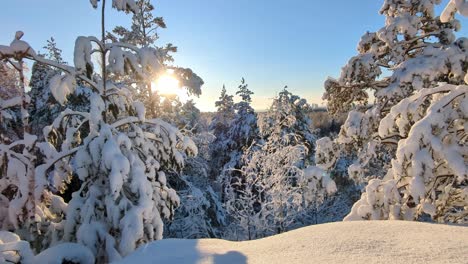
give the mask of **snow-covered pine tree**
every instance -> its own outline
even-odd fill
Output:
[[[374,179],[370,181],[361,197],[345,220],[385,219],[422,220],[427,216],[438,222],[468,223],[468,168],[467,163],[468,147],[467,143],[466,118],[468,111],[468,86],[443,84],[434,88],[423,88],[410,97],[403,100],[391,109],[390,113],[381,121],[379,128],[379,136],[384,137],[399,138],[397,152],[385,179]]]
[[[54,214],[49,211],[43,198],[34,197],[34,189],[37,185],[37,179],[35,178],[36,158],[34,149],[36,145],[37,137],[30,134],[29,116],[27,111],[30,98],[27,94],[24,73],[24,58],[37,56],[33,49],[25,42],[21,40],[24,32],[18,31],[15,35],[14,39],[9,46],[0,45],[0,61],[7,63],[17,71],[16,83],[17,93],[10,98],[0,99],[1,119],[6,118],[12,113],[7,110],[14,108],[18,109],[13,112],[18,115],[19,121],[14,123],[16,136],[7,138],[2,136],[0,143],[0,225],[1,231],[15,231],[28,241],[35,242],[43,230],[39,223],[43,220],[52,221]],[[54,208],[63,204],[59,199],[54,199],[50,208]],[[12,250],[16,249],[16,245],[21,246],[19,243],[10,245]],[[33,243],[34,248],[40,248],[37,243]]]
[[[235,115],[233,95],[228,95],[224,84],[218,101],[215,102],[215,107],[217,107],[217,111],[211,123],[209,128],[215,136],[217,135],[226,134]]]
[[[201,114],[200,109],[197,108],[193,99],[188,99],[182,106],[180,110],[180,120],[177,121],[180,123],[179,128],[184,130],[189,131],[194,134],[196,134],[202,131],[206,131],[206,124],[204,124],[201,118]]]
[[[341,149],[341,154],[355,153],[355,164],[349,167],[348,174],[358,182],[365,182],[372,178],[382,178],[388,169],[392,158],[395,154],[397,142],[391,139],[379,138],[377,132],[380,120],[389,112],[391,108],[404,98],[408,97],[424,87],[436,87],[439,82],[447,82],[451,84],[460,84],[463,80],[466,67],[464,63],[463,38],[456,40],[454,32],[460,28],[459,20],[442,21],[434,13],[434,8],[437,3],[433,1],[402,1],[385,0],[380,13],[386,16],[386,25],[378,31],[364,34],[358,46],[359,54],[349,60],[348,64],[343,69],[339,79],[328,79],[325,83],[325,90],[324,99],[328,100],[328,108],[331,113],[336,113],[352,109],[349,114],[348,118],[342,128],[337,142]],[[373,91],[375,99],[373,103],[369,102],[368,93]]]
[[[192,99],[183,104],[175,97],[166,97],[161,108],[162,118],[166,120],[179,128],[183,134],[191,137],[201,154],[196,157],[189,157],[186,161],[184,169],[179,173],[174,173],[170,180],[171,185],[178,192],[181,202],[181,206],[177,208],[173,219],[168,222],[165,236],[172,238],[196,238],[219,237],[219,227],[224,219],[224,214],[218,196],[214,191],[208,177],[209,165],[208,160],[210,160],[208,150],[213,141],[213,135],[207,131],[207,126],[205,121],[201,116],[200,110],[196,106]]]
[[[309,155],[313,154],[314,143],[316,139],[311,130],[312,126],[312,121],[309,116],[310,107],[306,100],[288,91],[286,86],[273,101],[271,106],[264,118],[260,119],[260,131],[263,139],[278,142],[279,145],[290,145],[301,144],[306,145]]]
[[[316,138],[312,131],[312,121],[309,115],[311,108],[305,99],[291,93],[285,87],[274,100],[269,110],[260,123],[261,133],[265,143],[261,149],[266,150],[265,161],[272,164],[278,164],[275,172],[266,177],[269,183],[280,181],[286,182],[284,185],[270,185],[275,191],[271,192],[272,198],[275,202],[277,210],[284,213],[277,214],[277,230],[284,231],[291,227],[303,226],[308,224],[317,223],[317,208],[324,200],[326,195],[336,193],[336,187],[329,174],[319,167],[314,167],[314,147]],[[292,196],[300,194],[302,198],[294,200],[288,205],[292,208],[286,210],[282,209],[283,204],[290,202],[288,192],[292,192]],[[262,172],[266,176],[270,172]],[[278,180],[274,180],[275,176]]]
[[[180,125],[176,122],[180,119],[182,103],[179,99],[177,95],[173,94],[174,95],[168,94],[161,97],[163,98],[159,109],[160,113],[160,118],[165,121],[174,125],[176,126]]]
[[[234,106],[233,95],[228,95],[224,84],[219,99],[215,104],[217,111],[212,120],[208,128],[215,137],[215,139],[210,146],[210,154],[211,158],[210,167],[210,178],[214,181],[218,178],[224,166],[230,159],[229,152],[227,150],[229,145],[233,145],[229,141],[228,133],[232,122],[235,116],[235,111]]]
[[[464,112],[463,108],[455,110],[457,106],[463,104],[464,79],[467,71],[467,38],[456,38],[455,33],[461,26],[460,21],[453,18],[454,11],[466,12],[466,3],[462,1],[452,1],[440,17],[435,15],[434,8],[440,1],[403,1],[386,0],[380,12],[386,16],[386,25],[376,33],[365,33],[358,46],[359,55],[353,57],[343,69],[339,80],[329,79],[325,84],[326,92],[324,96],[329,102],[329,110],[334,113],[352,109],[336,143],[342,153],[357,152],[357,160],[348,169],[349,176],[359,182],[369,182],[366,191],[355,205],[347,220],[360,219],[398,219],[419,220],[430,214],[435,221],[466,222],[466,199],[461,194],[466,188],[466,177],[460,177],[466,169],[466,159],[461,169],[459,160],[466,148],[465,132],[456,129],[459,123],[465,124],[464,119],[456,117]],[[328,145],[323,153],[324,161],[334,160],[326,155],[333,155],[333,146]],[[452,156],[441,157],[442,150],[453,147],[455,152]],[[374,91],[375,102],[368,106],[368,90]],[[437,125],[428,119],[438,119]],[[457,93],[462,93],[454,98],[450,97]],[[444,107],[439,106],[444,101]]]
[[[189,69],[167,66],[167,63],[173,62],[172,53],[177,51],[178,48],[169,43],[164,47],[157,47],[155,42],[159,39],[158,30],[166,27],[163,17],[154,17],[153,13],[155,8],[151,1],[147,0],[137,0],[135,3],[139,12],[132,15],[132,23],[130,29],[120,26],[113,29],[112,33],[107,32],[107,38],[116,41],[125,42],[143,48],[151,47],[157,49],[160,55],[160,60],[166,69],[170,69],[171,75],[178,79],[179,88],[187,89],[188,93],[198,96],[201,92],[200,88],[203,83],[201,79]],[[143,102],[147,110],[146,114],[148,118],[153,117],[157,117],[181,129],[183,134],[187,136],[195,136],[199,125],[200,117],[200,112],[191,99],[184,104],[174,95],[168,95],[160,96],[157,90],[152,90],[153,86],[152,82],[157,80],[156,76],[140,80],[119,77],[120,80],[127,83],[132,83],[136,89],[133,93],[135,98]],[[172,237],[184,237],[189,236],[186,229],[178,230],[179,224],[193,217],[193,219],[187,221],[194,221],[198,223],[203,223],[204,218],[199,218],[197,212],[202,212],[203,208],[194,207],[188,211],[187,205],[178,210],[174,218],[175,223],[171,225],[168,235]],[[184,173],[180,173],[172,172],[170,181],[173,185],[176,191],[181,193],[181,200],[185,202],[194,202],[191,191],[197,189],[191,184],[192,177],[184,177]],[[202,159],[195,158],[187,160],[189,167],[192,162],[198,163],[205,161]],[[201,206],[202,202],[197,204]]]
[[[135,0],[135,8],[139,11],[132,14],[132,24],[130,29],[120,26],[115,27],[111,33],[107,32],[107,38],[113,41],[128,43],[140,48],[154,48],[158,50],[161,62],[179,81],[180,88],[186,88],[189,94],[197,96],[201,95],[201,87],[204,81],[190,69],[178,67],[170,67],[166,64],[173,61],[172,53],[177,51],[177,47],[170,43],[163,47],[157,47],[155,44],[159,38],[158,33],[158,29],[167,27],[162,17],[154,17],[153,12],[155,8],[150,0]],[[152,76],[144,80],[137,80],[120,77],[120,81],[133,83],[135,89],[134,94],[135,98],[143,102],[148,110],[147,115],[148,118],[153,118],[158,116],[158,112],[160,105],[160,98],[157,94],[157,92],[152,90],[152,82],[156,80],[156,76]]]
[[[232,227],[238,237],[252,239],[283,232],[294,227],[313,223],[317,207],[324,199],[327,194],[333,194],[336,190],[336,185],[325,171],[313,165],[313,142],[315,138],[311,131],[311,121],[308,116],[309,106],[306,101],[284,89],[273,102],[271,107],[260,123],[262,140],[257,142],[244,152],[243,159],[244,166],[240,169],[241,175],[240,180],[233,183],[227,193],[226,208],[233,217]]]
[[[154,48],[140,48],[127,43],[105,41],[105,23],[104,16],[107,1],[101,0],[102,18],[101,25],[102,37],[77,37],[74,55],[74,68],[38,56],[28,44],[21,40],[22,32],[18,32],[15,39],[10,46],[0,46],[0,59],[27,58],[56,68],[64,72],[50,79],[50,90],[57,101],[63,105],[67,100],[67,96],[75,91],[77,78],[91,89],[89,112],[74,111],[69,109],[62,112],[52,124],[44,129],[44,138],[48,141],[38,145],[45,161],[32,172],[28,170],[28,180],[33,183],[21,183],[19,189],[28,191],[27,200],[37,204],[28,209],[36,217],[29,217],[40,229],[40,243],[35,244],[37,250],[66,241],[76,241],[89,248],[99,261],[115,261],[131,252],[141,243],[162,238],[163,228],[163,219],[172,217],[174,208],[179,204],[179,198],[173,189],[168,186],[165,172],[169,169],[180,169],[184,164],[184,153],[196,154],[197,150],[190,138],[184,136],[174,127],[158,119],[146,119],[144,104],[133,100],[129,88],[122,84],[111,82],[109,77],[130,74],[142,79],[148,78],[164,71],[160,52]],[[70,177],[78,177],[82,183],[80,189],[73,194],[70,202],[66,205],[56,194],[63,190]],[[119,11],[138,13],[134,0],[113,0],[111,5]],[[100,54],[101,73],[96,71],[90,55],[96,51]],[[98,8],[98,0],[90,0],[93,7]],[[24,92],[21,101],[24,106],[27,98]],[[23,124],[28,128],[27,119],[23,115]],[[46,219],[53,216],[54,220]]]
[[[257,121],[257,115],[254,110],[250,105],[252,101],[251,96],[254,93],[248,89],[248,86],[243,77],[236,93],[242,100],[234,105],[235,115],[227,132],[226,148],[225,152],[230,154],[227,163],[223,164],[218,180],[222,186],[221,196],[223,201],[228,198],[224,196],[234,188],[238,188],[242,177],[239,171],[243,164],[242,157],[244,150],[250,147],[255,140],[259,138],[259,131]]]
[[[49,82],[51,78],[59,73],[59,71],[48,65],[42,64],[39,62],[33,62],[31,78],[29,85],[31,101],[29,109],[31,124],[31,129],[32,133],[42,139],[43,134],[42,133],[44,126],[53,122],[60,112],[65,109],[61,104],[57,104],[49,89]],[[52,37],[47,41],[47,45],[42,48],[46,50],[45,55],[39,55],[61,64],[65,64],[61,55],[62,50],[58,48],[54,38]]]
[[[220,236],[220,227],[224,222],[225,215],[219,197],[211,187],[212,183],[208,176],[208,163],[203,156],[192,157],[187,159],[186,164],[180,176],[171,179],[176,182],[172,185],[176,189],[181,201],[181,205],[177,209],[173,219],[167,225],[165,237],[174,238],[215,238]],[[204,134],[196,134],[193,138],[195,143],[200,147],[201,153],[204,148],[202,145],[210,144],[212,140],[208,138],[204,138]],[[208,140],[208,142],[200,142]]]
[[[237,149],[241,149],[245,146],[250,146],[254,140],[258,135],[257,115],[254,110],[251,106],[252,98],[251,100],[252,91],[248,89],[248,85],[242,77],[241,83],[238,87],[238,91],[236,93],[242,100],[234,105],[234,107],[236,114],[232,122],[231,127],[228,134],[231,139],[231,144],[233,144],[230,148]]]
[[[107,37],[114,42],[122,42],[131,44],[136,46],[147,47],[155,44],[159,37],[157,30],[160,28],[166,28],[166,25],[162,17],[154,17],[153,12],[155,9],[150,0],[136,0],[135,3],[138,12],[132,14],[132,24],[130,30],[122,26],[117,26],[111,31],[113,33],[107,32]],[[171,48],[166,51],[170,52],[176,52],[178,48],[168,44]]]

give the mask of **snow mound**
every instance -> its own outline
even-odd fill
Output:
[[[214,239],[183,240],[175,239],[167,239],[154,242],[140,247],[134,253],[117,263],[176,263],[180,264],[189,263],[193,264],[210,263],[216,264],[231,263],[241,264],[246,263],[350,263],[466,263],[468,252],[468,227],[404,221],[359,221],[355,222],[341,222],[310,226],[267,238],[252,241],[236,242]]]

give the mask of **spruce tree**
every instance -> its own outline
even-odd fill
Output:
[[[220,174],[224,166],[230,159],[229,152],[225,150],[231,145],[228,135],[229,130],[235,116],[235,111],[234,106],[233,95],[228,95],[224,85],[223,86],[219,100],[214,103],[217,108],[217,111],[210,124],[209,129],[216,139],[213,142],[210,146],[210,153],[211,159],[210,168],[210,177],[212,180],[216,180]]]

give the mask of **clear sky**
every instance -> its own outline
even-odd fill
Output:
[[[245,78],[250,88],[254,91],[253,104],[256,109],[266,109],[270,101],[284,86],[288,84],[289,90],[304,97],[311,103],[320,103],[323,90],[323,83],[328,76],[338,77],[341,68],[351,56],[356,55],[356,47],[361,35],[367,31],[374,31],[384,26],[384,17],[378,14],[383,0],[336,0],[332,1],[302,0],[154,0],[155,15],[164,17],[168,28],[159,30],[159,46],[171,42],[179,48],[179,52],[175,55],[175,65],[191,68],[205,80],[202,96],[196,100],[199,108],[204,111],[213,111],[215,102],[224,83],[229,93],[235,93],[241,78]],[[91,8],[88,0],[18,0],[10,1],[2,0],[2,11],[0,33],[0,44],[10,44],[16,30],[21,30],[25,32],[23,39],[29,42],[36,50],[45,45],[47,39],[53,36],[62,50],[65,60],[72,62],[74,41],[78,35],[100,35],[100,12]],[[109,31],[116,25],[130,26],[130,16],[108,8],[106,26]],[[460,33],[466,36],[467,28]]]

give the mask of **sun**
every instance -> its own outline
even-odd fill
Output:
[[[171,71],[168,71],[168,72],[160,76],[156,81],[152,83],[152,90],[158,92],[159,95],[164,96],[171,96],[176,95],[182,103],[185,103],[189,98],[189,96],[186,90],[180,87],[179,80],[175,77]]]

